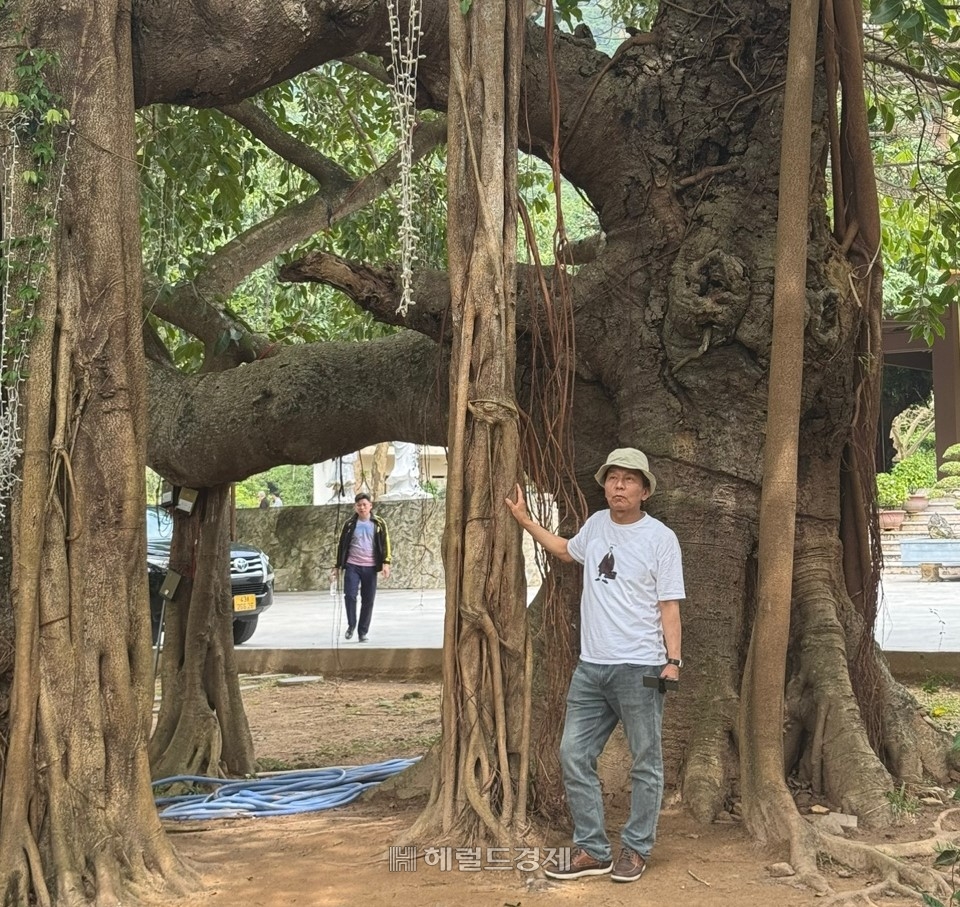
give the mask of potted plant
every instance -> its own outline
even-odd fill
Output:
[[[876,479],[876,487],[877,491],[876,500],[880,510],[879,517],[881,530],[900,530],[906,514],[903,506],[908,494],[908,489],[902,478],[890,473],[878,473]]]
[[[892,476],[904,480],[909,491],[902,507],[909,513],[915,513],[925,511],[929,504],[929,490],[937,481],[936,455],[933,449],[921,449],[895,463],[891,471]]]
[[[908,495],[903,504],[903,509],[908,513],[918,513],[926,510],[929,504],[928,491],[922,488],[910,487]]]

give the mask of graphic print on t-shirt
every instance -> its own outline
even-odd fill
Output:
[[[595,580],[606,583],[610,580],[616,579],[615,560],[613,553],[613,546],[610,546],[607,554],[602,558],[598,567],[598,575]]]

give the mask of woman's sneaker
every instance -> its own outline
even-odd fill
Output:
[[[623,847],[621,850],[611,874],[611,880],[617,882],[630,882],[638,880],[646,869],[646,862],[643,856],[628,847]]]
[[[580,847],[574,847],[570,853],[569,863],[565,865],[563,860],[544,866],[544,874],[551,878],[560,880],[575,879],[588,876],[607,874],[611,872],[612,860],[597,860]]]

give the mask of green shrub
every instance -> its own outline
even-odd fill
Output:
[[[939,480],[934,487],[933,494],[945,496],[951,495],[960,490],[960,475],[950,475]]]
[[[910,491],[915,491],[919,489],[928,489],[934,486],[937,480],[936,455],[932,450],[917,451],[909,457],[895,464],[890,473],[905,480]]]
[[[901,507],[909,492],[908,483],[903,477],[897,476],[892,473],[878,473],[876,477],[877,503],[881,508],[894,509]]]
[[[955,444],[950,446],[944,451],[943,458],[939,471],[942,477],[933,487],[933,494],[945,496],[960,491],[960,444]]]

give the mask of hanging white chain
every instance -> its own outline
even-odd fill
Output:
[[[3,263],[2,310],[0,314],[0,447],[0,522],[3,517],[19,476],[18,468],[22,450],[22,438],[20,428],[20,394],[29,353],[29,344],[39,287],[46,270],[38,258],[48,254],[63,192],[68,155],[73,131],[68,130],[61,162],[61,168],[52,205],[43,211],[40,229],[35,237],[16,235],[14,199],[17,179],[23,180],[25,167],[18,167],[18,156],[21,151],[18,131],[25,118],[20,115],[9,118],[5,129],[9,138],[2,160],[2,205],[0,211],[0,259]],[[12,277],[18,259],[26,259],[26,266],[14,283]],[[37,239],[36,248],[17,247],[23,242],[29,243],[31,238]],[[26,286],[33,292],[18,292]]]
[[[410,0],[407,22],[406,34],[402,35],[397,0],[387,0],[391,38],[390,42],[391,62],[388,68],[393,74],[393,98],[395,121],[400,143],[400,202],[401,224],[399,232],[401,259],[401,276],[402,296],[396,312],[406,316],[409,306],[413,304],[413,264],[417,257],[418,229],[413,217],[417,199],[412,173],[413,163],[413,135],[416,117],[416,89],[421,31],[421,0]]]

